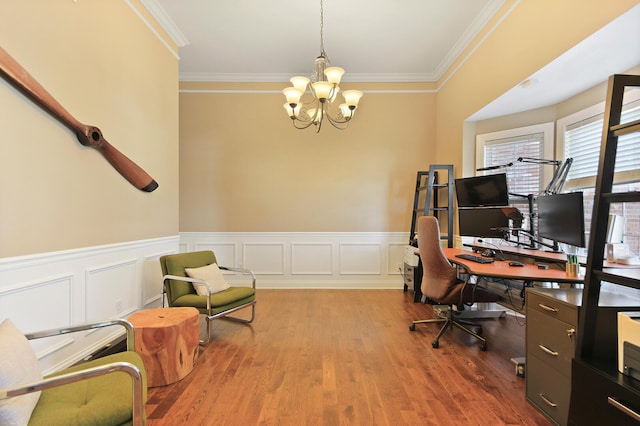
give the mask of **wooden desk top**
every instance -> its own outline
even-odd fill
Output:
[[[538,259],[542,261],[562,263],[565,263],[567,259],[567,255],[563,253],[527,248],[505,245],[495,245],[482,243],[468,244],[467,246],[480,249],[488,249],[496,251],[500,250],[505,253],[514,254],[523,257],[528,257],[534,259]]]
[[[443,248],[445,255],[451,262],[462,266],[469,271],[470,274],[488,277],[502,278],[529,281],[559,282],[566,283],[583,283],[585,277],[581,275],[574,277],[567,276],[565,270],[553,269],[539,269],[536,264],[529,264],[525,263],[522,267],[509,266],[509,260],[501,261],[496,260],[492,263],[483,264],[455,257],[459,254],[474,254],[468,250],[452,248]]]
[[[568,256],[564,253],[535,249],[526,248],[508,245],[497,245],[482,243],[475,243],[473,244],[465,244],[465,246],[482,250],[483,249],[489,249],[495,251],[501,251],[506,254],[510,254],[526,258],[536,259],[542,262],[561,264],[565,264]],[[627,269],[640,268],[640,265],[629,265],[621,264],[604,260],[603,265],[604,268],[623,268]],[[585,266],[587,262],[587,258],[584,256],[579,256],[579,263],[583,266]]]

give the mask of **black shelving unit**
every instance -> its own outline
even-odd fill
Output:
[[[434,164],[429,166],[429,171],[417,171],[416,185],[410,232],[410,244],[414,241],[417,218],[423,215],[433,215],[439,219],[441,231],[441,239],[447,241],[448,247],[453,247],[453,201],[454,189],[453,184],[454,180],[453,169],[453,165]]]
[[[576,354],[572,364],[572,380],[569,425],[605,424],[636,425],[640,423],[640,381],[618,372],[617,345],[610,342],[617,337],[617,327],[603,325],[602,309],[599,305],[601,284],[605,282],[640,290],[640,268],[603,269],[607,227],[611,204],[618,203],[640,202],[640,192],[613,193],[612,188],[619,136],[640,131],[640,121],[620,124],[624,93],[627,88],[640,86],[640,75],[612,75],[609,81],[599,168],[597,177],[586,273],[582,301],[583,315],[579,318]]]

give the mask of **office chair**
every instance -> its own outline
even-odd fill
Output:
[[[418,250],[423,269],[423,276],[421,286],[422,293],[426,298],[427,303],[441,305],[447,305],[447,310],[445,316],[439,318],[413,321],[409,328],[411,332],[415,330],[416,324],[429,323],[444,323],[437,336],[432,342],[432,348],[439,348],[439,339],[446,329],[453,325],[481,341],[480,349],[484,351],[488,348],[485,339],[478,334],[482,332],[481,325],[464,321],[456,317],[465,304],[471,304],[477,302],[494,302],[498,300],[498,295],[482,287],[464,280],[458,279],[458,269],[450,263],[443,252],[440,245],[440,230],[437,218],[433,216],[423,216],[418,219]],[[478,328],[477,334],[462,324],[472,325]],[[458,311],[453,309],[454,304],[458,307]]]

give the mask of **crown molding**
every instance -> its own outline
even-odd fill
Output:
[[[179,47],[183,47],[189,45],[190,43],[186,37],[161,6],[157,2],[156,0],[139,0],[142,4],[167,33],[174,43]]]

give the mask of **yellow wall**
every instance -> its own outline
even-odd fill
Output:
[[[357,88],[366,91],[351,127],[344,131],[335,130],[326,122],[318,135],[313,129],[295,130],[282,106],[285,99],[280,92],[287,84],[233,85],[182,82],[180,100],[180,231],[255,232],[314,232],[409,231],[417,170],[426,170],[434,160],[435,114],[435,95],[432,85],[389,85],[380,93],[377,85],[342,84],[343,90]],[[246,90],[250,92],[226,93],[220,90],[230,87],[234,90]]]
[[[380,83],[374,86],[343,83],[343,89],[358,88],[365,91],[357,116],[349,129],[343,132],[327,127],[319,134],[293,129],[282,108],[284,98],[279,92],[286,84],[245,85],[181,82],[180,109],[180,231],[240,231],[291,232],[332,231],[409,231],[416,171],[428,169],[429,164],[454,164],[457,176],[473,174],[476,123],[465,123],[466,118],[639,2],[630,0],[612,2],[590,0],[508,0],[493,20],[435,86],[426,84],[424,93],[400,93],[397,85]],[[553,109],[534,113],[542,118],[555,115]],[[240,93],[224,93],[225,89],[247,91]]]
[[[463,175],[473,154],[475,123],[464,123],[467,117],[636,4],[636,0],[508,0],[496,18],[438,84],[343,84],[344,88],[360,88],[366,92],[353,125],[344,133],[327,127],[321,134],[293,129],[282,108],[284,84],[230,84],[182,83],[180,88],[197,90],[178,94],[178,61],[172,43],[163,44],[129,6],[148,16],[137,0],[119,1],[6,0],[0,6],[0,45],[30,71],[79,121],[99,126],[108,141],[150,173],[161,185],[154,193],[144,193],[132,187],[93,149],[81,146],[67,129],[41,111],[6,82],[0,79],[0,177],[3,187],[0,197],[0,257],[13,256],[174,235],[179,231],[390,231],[408,232],[416,173],[434,163],[454,163],[457,176]],[[203,89],[247,90],[242,93],[202,92]]]
[[[8,1],[0,3],[0,45],[55,97],[77,120],[100,128],[107,141],[147,171],[161,185],[155,192],[145,193],[133,187],[116,172],[97,150],[80,145],[73,133],[38,108],[4,80],[0,78],[0,179],[2,186],[0,197],[0,257],[5,257],[144,239],[177,234],[178,230],[178,59],[152,32],[127,3],[131,4],[144,15],[144,10],[138,2],[91,0],[72,1],[50,0]]]
[[[446,74],[441,81],[437,97],[436,144],[436,161],[454,163],[457,176],[473,174],[475,147],[475,126],[471,123],[463,123],[468,117],[617,17],[639,3],[635,0],[606,1],[602,0],[508,0],[497,18],[504,17],[499,23],[496,18],[495,25],[489,25],[470,49],[475,49],[472,54],[461,58],[456,72]],[[484,38],[483,42],[478,44],[479,40]]]

